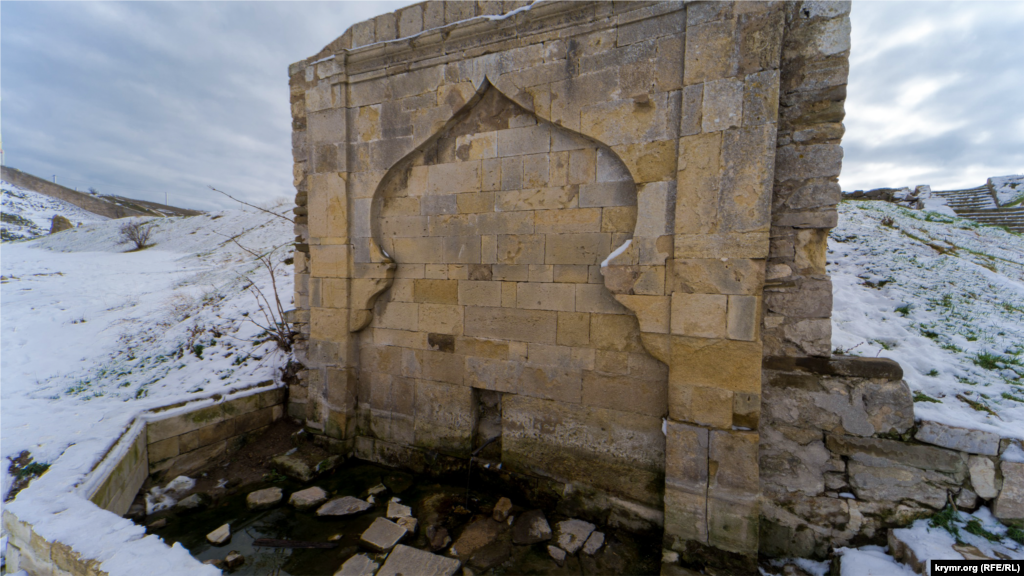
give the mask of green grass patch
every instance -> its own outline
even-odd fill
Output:
[[[928,395],[924,393],[919,391],[915,391],[913,397],[913,402],[922,402],[941,403],[941,401]]]
[[[980,521],[976,518],[973,518],[967,522],[964,528],[966,532],[982,537],[992,542],[997,542],[1003,539],[1001,536],[985,530]]]

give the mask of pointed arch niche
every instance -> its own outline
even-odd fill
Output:
[[[377,284],[381,293],[365,323],[371,334],[360,339],[360,399],[368,398],[368,434],[377,439],[465,456],[491,438],[502,437],[487,448],[492,456],[517,469],[568,479],[589,478],[594,486],[660,507],[660,491],[649,489],[663,478],[664,447],[657,432],[667,409],[668,368],[645,350],[637,317],[616,298],[633,295],[643,277],[630,246],[637,223],[637,187],[626,165],[610,147],[537,117],[485,81],[475,95],[439,132],[396,163],[381,180],[371,206],[370,230],[382,264],[395,266],[394,279]],[[573,419],[592,422],[595,411],[610,411],[638,421],[601,439],[579,434],[579,459],[569,461],[542,438],[532,437],[537,427],[516,418],[536,418],[535,402],[566,407],[565,426]],[[648,429],[654,442],[626,438],[634,428]]]

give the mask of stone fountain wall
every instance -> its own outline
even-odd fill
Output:
[[[825,271],[826,232],[835,224],[849,40],[849,4],[825,2],[426,2],[358,24],[314,56],[290,66],[297,215],[295,322],[304,337],[298,349],[306,368],[290,391],[289,413],[358,457],[422,469],[441,458],[466,459],[474,453],[525,477],[549,480],[622,524],[664,526],[666,546],[690,556],[747,564],[759,548],[761,417],[765,357],[827,357],[830,353],[831,286]]]

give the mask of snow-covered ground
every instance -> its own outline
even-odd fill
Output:
[[[152,219],[151,248],[133,252],[118,242],[122,220],[94,223],[32,241],[4,244],[1,250],[2,346],[2,420],[2,454],[6,459],[28,449],[37,462],[53,463],[69,446],[93,445],[97,459],[140,411],[186,399],[205,397],[280,377],[280,369],[289,359],[249,318],[266,325],[249,286],[252,281],[266,294],[273,295],[269,272],[229,238],[258,253],[271,251],[283,305],[292,308],[292,267],[283,262],[291,258],[292,224],[257,211],[229,210],[195,217]],[[6,465],[2,467],[2,491],[5,497],[13,483]],[[286,214],[292,205],[283,201],[272,208]]]
[[[1011,175],[1009,176],[993,177],[989,179],[995,191],[999,206],[1006,206],[1017,205],[1024,201],[1024,175]]]
[[[839,225],[830,233],[828,267],[834,285],[833,344],[835,351],[864,356],[893,358],[902,365],[906,380],[914,393],[916,418],[993,432],[1008,438],[1024,439],[1024,237],[1004,230],[927,211],[915,211],[882,201],[845,201],[840,204]]]
[[[34,238],[49,233],[52,216],[61,214],[75,226],[82,224],[105,221],[106,217],[91,213],[65,201],[18,187],[0,179],[0,195],[2,195],[2,210],[3,218],[0,227],[0,239],[4,242]]]

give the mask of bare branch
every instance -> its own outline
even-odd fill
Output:
[[[295,224],[294,220],[292,219],[272,211],[240,200],[230,195],[211,186],[209,186],[210,189],[223,195],[239,203],[256,209],[272,215],[276,217],[281,218],[293,224]]]

